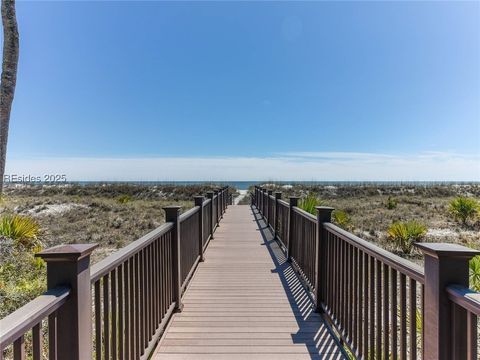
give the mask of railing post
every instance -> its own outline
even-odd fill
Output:
[[[162,208],[165,212],[165,222],[172,222],[174,225],[172,237],[173,239],[172,253],[173,271],[173,290],[174,300],[176,304],[175,309],[177,311],[182,311],[183,307],[181,296],[181,265],[180,242],[180,225],[179,220],[180,210],[181,206],[167,206]]]
[[[293,243],[293,230],[294,209],[298,204],[298,197],[290,197],[289,206],[289,218],[288,231],[287,258],[290,263],[291,260],[292,249]]]
[[[271,224],[272,220],[273,213],[272,215],[271,213],[271,201],[270,195],[272,195],[273,191],[271,190],[267,190],[267,227]]]
[[[259,188],[259,212],[261,215],[263,219],[263,189],[261,188]]]
[[[56,343],[58,360],[77,360],[90,359],[93,351],[92,338],[92,317],[90,269],[90,255],[98,244],[73,244],[71,245],[59,245],[36,254],[35,256],[42,258],[47,264],[47,288],[51,289],[60,286],[69,286],[71,291],[67,302],[57,310],[57,335]]]
[[[214,210],[214,193],[213,191],[209,191],[208,193],[207,191],[207,196],[211,201],[210,212],[209,217],[210,215],[210,220],[211,228],[209,229],[210,231],[210,239],[213,240],[214,236],[213,237],[214,232],[214,229],[215,225],[213,221],[214,217],[213,218]]]
[[[424,267],[425,279],[423,333],[425,359],[452,360],[466,359],[467,339],[466,312],[459,309],[454,310],[448,298],[446,288],[449,283],[469,287],[469,260],[480,252],[457,244],[433,243],[419,243],[415,245],[424,253]],[[455,345],[452,340],[452,331],[458,341]]]
[[[266,220],[266,194],[267,190],[266,188],[262,188],[262,215]]]
[[[315,276],[316,282],[315,286],[316,298],[316,312],[321,312],[321,303],[324,298],[323,288],[325,283],[325,278],[327,269],[325,267],[325,231],[323,228],[323,224],[331,221],[331,215],[334,209],[335,208],[322,206],[317,206],[317,221],[316,244],[316,259]]]
[[[218,188],[216,191],[215,189],[216,197],[216,215],[217,222],[216,224],[218,228],[219,226],[221,214],[220,205],[220,194],[221,192]]]
[[[282,192],[275,192],[275,209],[274,226],[273,224],[274,230],[274,238],[277,238],[278,218],[278,214],[279,204],[278,200],[281,199]]]
[[[223,218],[223,208],[224,192],[224,188],[222,187],[219,192],[220,195],[219,202],[220,218]]]
[[[194,205],[200,207],[199,212],[199,251],[200,261],[202,262],[204,261],[203,240],[204,227],[203,218],[203,214],[204,210],[203,206],[204,198],[203,196],[195,196],[194,199]]]

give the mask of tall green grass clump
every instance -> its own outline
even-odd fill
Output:
[[[462,197],[457,197],[450,202],[449,207],[449,211],[456,220],[461,222],[465,226],[469,220],[474,220],[476,216],[480,211],[480,205],[478,201],[472,198]]]
[[[314,215],[318,214],[317,213],[316,207],[322,205],[322,201],[321,200],[317,198],[315,194],[308,194],[305,198],[301,199],[298,205],[299,208]]]
[[[410,221],[406,222],[395,222],[391,224],[387,231],[388,236],[390,240],[394,242],[396,246],[402,250],[404,254],[410,254],[412,250],[414,243],[419,241],[424,238],[427,232],[426,226],[416,221]]]
[[[0,223],[0,236],[12,239],[16,242],[21,244],[27,247],[33,247],[37,245],[37,240],[40,230],[38,223],[33,219],[29,217],[25,216],[15,215],[6,215],[1,218]]]

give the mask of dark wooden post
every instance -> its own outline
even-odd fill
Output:
[[[173,290],[174,300],[176,304],[175,310],[180,312],[183,308],[183,305],[181,297],[181,265],[180,242],[180,225],[179,220],[180,210],[181,206],[167,206],[162,208],[165,212],[166,222],[172,222],[174,225],[172,237],[173,239],[172,255],[173,265]]]
[[[278,213],[279,205],[278,200],[281,199],[282,192],[275,192],[275,209],[274,226],[273,224],[274,230],[274,237],[277,238],[278,218]]]
[[[267,193],[267,216],[268,214],[267,221],[267,227],[273,223],[273,215],[275,214],[271,213],[272,206],[271,208],[271,205],[272,199],[270,198],[271,194],[272,196],[273,190],[268,190]]]
[[[210,220],[211,228],[209,229],[210,231],[210,238],[211,240],[215,237],[213,236],[214,232],[214,227],[215,225],[213,221],[214,217],[213,218],[214,210],[214,193],[213,191],[209,191],[208,193],[207,191],[207,196],[211,201],[210,212],[209,217],[210,215]]]
[[[266,220],[266,194],[267,190],[266,188],[262,188],[262,215]]]
[[[456,284],[469,287],[469,260],[480,252],[457,244],[435,243],[419,243],[415,245],[424,253],[424,265],[425,281],[423,330],[424,334],[424,353],[425,359],[451,360],[449,359],[466,359],[467,340],[466,311],[459,309],[453,310],[446,291],[446,286],[450,284]],[[452,330],[459,343],[453,344],[452,339]]]
[[[219,203],[220,205],[220,218],[223,218],[224,208],[223,204],[224,202],[224,188],[221,188],[219,193],[220,195]]]
[[[289,216],[288,232],[287,257],[288,261],[291,261],[292,248],[293,244],[293,230],[294,209],[298,204],[298,197],[290,197]]]
[[[317,221],[316,244],[316,262],[315,275],[316,283],[315,287],[316,295],[316,312],[321,312],[321,302],[324,298],[323,289],[325,282],[326,269],[324,265],[325,263],[324,259],[325,253],[325,232],[323,228],[323,223],[331,222],[331,215],[334,208],[330,207],[321,206],[317,206]]]
[[[264,189],[260,188],[258,190],[258,205],[257,205],[259,213],[263,216],[262,211],[263,195],[263,190]]]
[[[216,192],[216,207],[217,227],[219,227],[220,219],[221,219],[221,215],[220,202],[221,190],[218,189],[214,192]]]
[[[203,217],[204,207],[203,208],[204,197],[202,196],[195,196],[194,199],[194,204],[195,206],[199,206],[199,251],[200,261],[202,262],[204,261],[203,242],[204,225],[203,221],[204,215]]]
[[[42,258],[47,264],[47,288],[51,289],[61,286],[69,286],[72,290],[66,303],[57,310],[57,360],[77,360],[90,359],[93,351],[92,340],[92,315],[90,269],[90,255],[98,244],[73,244],[71,245],[59,245],[36,254],[35,256]]]

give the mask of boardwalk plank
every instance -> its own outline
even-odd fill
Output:
[[[156,360],[204,360],[237,359],[260,360],[344,359],[340,348],[320,315],[312,311],[312,303],[277,244],[268,232],[259,229],[265,225],[256,221],[257,216],[249,206],[231,206],[227,211],[205,254],[206,261],[200,264],[184,297],[184,311],[174,315],[152,358]]]

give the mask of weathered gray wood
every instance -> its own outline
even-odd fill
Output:
[[[252,209],[248,206],[229,207],[215,235],[215,241],[210,244],[205,253],[205,262],[201,262],[183,298],[184,307],[182,312],[175,314],[154,354],[153,359],[256,359],[312,359],[319,358],[344,359],[340,348],[319,314],[314,312],[314,305],[302,287],[297,277],[269,230],[258,231],[266,226],[263,221],[258,225]]]

